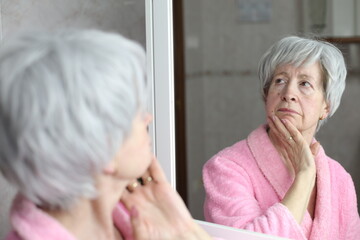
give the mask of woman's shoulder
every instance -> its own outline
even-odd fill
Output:
[[[237,142],[221,150],[210,158],[205,165],[205,167],[211,165],[223,164],[225,163],[234,164],[239,166],[243,166],[246,168],[252,165],[252,164],[256,164],[253,154],[251,150],[249,142],[256,136],[262,136],[265,128],[262,124],[261,126],[256,129],[250,133],[248,137]]]
[[[203,173],[209,172],[216,173],[221,173],[230,171],[234,171],[240,174],[241,172],[245,173],[256,168],[257,168],[257,164],[255,160],[249,147],[246,139],[239,141],[230,146],[223,149],[209,159],[205,164],[203,168]]]
[[[326,156],[327,161],[329,166],[330,174],[333,184],[338,184],[341,186],[347,185],[349,184],[353,185],[353,181],[351,176],[349,172],[337,161],[328,156]]]
[[[246,140],[241,140],[230,146],[220,151],[207,161],[203,167],[202,172],[204,185],[206,189],[211,188],[216,185],[217,186],[219,182],[223,182],[226,178],[227,182],[230,179],[237,182],[251,182],[249,173],[252,172],[251,170],[257,167],[256,162],[252,159],[250,151],[247,145]]]
[[[357,205],[357,199],[355,187],[354,182],[349,172],[337,161],[328,157],[328,160],[330,172],[330,185],[332,193],[332,196],[334,204],[338,204],[344,219],[348,220],[350,215],[355,219],[357,219],[359,225],[360,224]]]
[[[250,151],[245,139],[237,142],[232,145],[225,148],[221,150],[209,159],[208,162],[218,161],[216,160],[222,159],[222,161],[231,161],[236,162],[240,159],[248,157],[250,153]]]
[[[236,156],[241,155],[247,152],[249,148],[248,147],[246,143],[246,139],[243,139],[223,149],[213,156],[222,157],[231,157],[234,155]]]

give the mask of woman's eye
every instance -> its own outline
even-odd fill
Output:
[[[277,84],[284,83],[285,82],[284,79],[278,78],[277,79],[276,78],[274,82]]]
[[[304,81],[300,83],[301,86],[310,87],[311,87],[311,84],[309,82],[305,81]]]

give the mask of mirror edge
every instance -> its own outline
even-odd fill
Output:
[[[174,59],[173,36],[173,27],[172,0],[146,0],[146,41],[147,63],[147,76],[151,92],[150,104],[149,108],[154,117],[154,121],[150,127],[150,133],[152,137],[153,146],[153,150],[163,168],[165,173],[173,188],[176,189],[176,173],[175,150],[175,125],[174,92]]]

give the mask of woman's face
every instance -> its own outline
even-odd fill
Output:
[[[125,140],[116,157],[116,166],[119,177],[123,179],[127,179],[131,180],[139,177],[144,173],[149,166],[152,158],[151,144],[150,137],[148,133],[148,126],[152,119],[152,116],[148,113],[144,114],[144,113],[139,112],[133,121],[132,128],[129,135]]]
[[[291,65],[281,65],[276,68],[272,79],[266,100],[266,112],[268,116],[276,115],[281,119],[285,119],[291,122],[304,136],[308,134],[311,138],[315,133],[317,125],[320,118],[325,118],[328,113],[328,106],[325,100],[324,95],[322,76],[322,73],[319,62],[303,66],[297,68]]]

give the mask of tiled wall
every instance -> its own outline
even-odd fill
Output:
[[[145,0],[46,0],[0,0],[0,6],[1,10],[0,21],[1,37],[5,38],[21,31],[34,30],[64,28],[92,28],[118,32],[140,43],[145,46]],[[0,239],[2,239],[7,232],[9,227],[7,219],[8,214],[7,210],[10,204],[10,200],[15,193],[14,189],[10,187],[0,175],[0,204],[1,208],[0,215]]]
[[[279,39],[287,35],[298,33],[301,29],[301,1],[276,0],[271,2],[272,17],[269,22],[246,23],[239,21],[238,1],[198,0],[200,1],[184,0],[186,63],[187,132],[188,166],[188,186],[189,206],[194,218],[203,219],[202,207],[204,198],[204,192],[201,180],[201,170],[203,165],[209,158],[220,150],[244,138],[254,129],[265,121],[264,105],[260,96],[258,78],[256,72],[259,59],[268,47]],[[327,154],[340,162],[352,175],[360,195],[360,124],[360,115],[357,110],[360,99],[360,76],[354,75],[349,77],[342,103],[337,113],[320,131],[317,137],[326,150]],[[359,68],[360,64],[352,63],[354,69]]]
[[[50,0],[34,0],[30,1],[24,0],[1,0],[1,15],[2,35],[5,37],[24,30],[39,29],[74,28],[93,28],[119,32],[126,36],[139,42],[144,46],[145,44],[145,2],[142,0]]]

